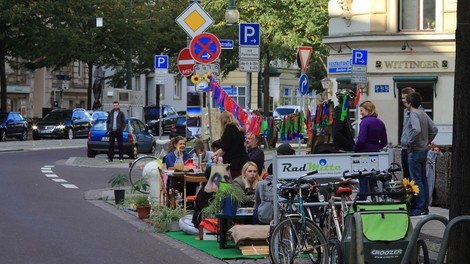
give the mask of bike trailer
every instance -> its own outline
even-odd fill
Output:
[[[407,206],[403,203],[393,203],[391,204],[355,204],[353,213],[347,217],[347,223],[345,227],[342,244],[342,250],[344,263],[366,263],[370,264],[375,263],[385,264],[400,263],[410,240],[413,229],[407,211]]]

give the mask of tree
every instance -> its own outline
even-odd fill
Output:
[[[311,84],[318,84],[318,80],[326,75],[326,64],[327,50],[321,40],[322,36],[327,35],[328,19],[327,4],[327,0],[314,1],[304,0],[287,0],[283,1],[273,0],[253,0],[251,1],[239,1],[236,6],[240,13],[240,21],[254,23],[259,23],[261,28],[261,59],[263,67],[264,93],[264,113],[269,113],[269,67],[272,62],[276,60],[286,61],[294,64],[296,57],[297,46],[312,46],[313,48],[309,70],[311,80]],[[216,14],[216,21],[222,21],[220,11],[226,9],[228,1],[224,0],[213,1],[206,9],[212,14]],[[220,31],[228,29],[224,22],[220,22],[209,30],[214,30],[218,37]],[[229,55],[233,60],[227,59],[224,60],[231,62],[229,69],[233,69],[236,56],[231,54],[223,53],[222,57]],[[235,44],[238,44],[238,27],[234,39],[236,39]],[[225,69],[226,65],[220,66]],[[319,69],[319,65],[324,66]]]
[[[452,163],[449,201],[450,199],[450,219],[460,215],[470,215],[470,182],[468,178],[470,167],[467,157],[470,146],[470,110],[468,103],[470,100],[470,76],[468,73],[470,69],[470,1],[464,0],[457,0],[457,7],[456,51],[456,58],[454,88],[453,129],[452,154]],[[450,237],[447,263],[466,263],[470,257],[470,242],[468,238],[470,231],[470,227],[468,223],[464,223],[457,226]]]

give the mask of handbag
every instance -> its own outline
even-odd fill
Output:
[[[230,166],[229,164],[213,164],[210,168],[211,172],[207,183],[206,184],[204,188],[204,191],[209,193],[218,191],[219,186],[220,182],[226,182],[231,183]]]

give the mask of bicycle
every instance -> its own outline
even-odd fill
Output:
[[[310,185],[315,183],[314,179],[308,180],[304,178],[318,172],[314,171],[303,175],[296,180],[288,182],[280,187],[280,196],[286,199],[289,211],[283,212],[281,220],[273,229],[269,237],[269,247],[271,260],[274,264],[283,263],[297,263],[308,257],[312,263],[324,264],[328,263],[328,244],[326,238],[319,227],[311,219],[307,218],[304,210],[303,201],[310,193],[305,194],[301,193],[308,190]],[[297,211],[293,212],[294,205],[297,205]]]

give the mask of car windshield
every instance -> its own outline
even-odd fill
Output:
[[[105,112],[95,112],[92,114],[92,118],[96,120],[96,119],[104,117],[106,117],[109,115]]]
[[[105,131],[107,130],[106,119],[100,119],[96,120],[91,129],[91,130],[98,131]],[[127,126],[126,127],[124,130],[124,131],[128,131]]]
[[[46,115],[43,119],[43,121],[54,122],[63,122],[67,120],[70,113],[68,112],[50,112],[50,113]]]
[[[186,118],[184,117],[178,117],[176,123],[176,125],[180,126],[184,125],[185,121],[186,123]]]
[[[296,109],[294,108],[279,108],[275,110],[277,111],[277,113],[282,116],[294,113]]]

